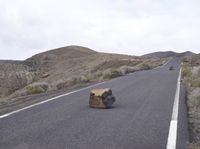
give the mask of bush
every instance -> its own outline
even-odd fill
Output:
[[[99,71],[93,72],[95,73],[90,73],[89,76],[90,81],[94,81],[94,80],[98,81],[102,81],[103,79],[102,80],[103,72],[98,70]]]
[[[126,75],[124,74],[132,73],[138,70],[136,67],[124,66],[123,66],[119,68],[119,70],[121,73],[121,75]]]
[[[18,97],[19,96],[24,96],[28,95],[28,90],[27,89],[24,89],[20,90],[15,93],[17,95],[14,95]]]
[[[141,66],[141,70],[147,70],[151,69],[150,65],[143,63]]]
[[[88,75],[82,75],[78,80],[78,84],[79,82],[82,83],[86,83],[90,81],[90,76]]]
[[[102,71],[99,71],[99,70],[93,74],[93,78],[101,77],[103,75]]]
[[[183,79],[185,77],[191,77],[192,75],[191,68],[187,67],[189,66],[184,66],[182,71],[182,75]]]
[[[103,74],[103,79],[107,80],[111,80],[110,79],[118,77],[122,75],[120,71],[116,70],[106,70]]]
[[[127,66],[123,66],[119,68],[120,71],[122,75],[126,75],[128,72],[128,67]]]
[[[111,73],[111,78],[115,78],[121,76],[122,75],[120,71],[116,70],[112,70]]]
[[[33,87],[35,86],[28,86],[27,89],[27,93],[30,94],[39,94],[44,92],[46,91],[42,88],[37,86]]]
[[[199,77],[191,79],[191,86],[196,88],[200,88],[200,78]]]
[[[71,78],[66,80],[62,79],[58,81],[57,80],[56,87],[58,90],[63,89],[68,87],[73,86],[78,82],[78,78],[77,77],[73,77]]]
[[[68,82],[63,80],[59,80],[56,84],[56,88],[59,90],[65,88],[67,85],[68,87]]]
[[[26,87],[27,93],[28,94],[37,94],[42,93],[47,91],[49,86],[47,83],[43,82],[38,82],[36,83],[35,83]]]

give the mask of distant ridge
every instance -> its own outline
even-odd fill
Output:
[[[159,58],[174,57],[181,57],[179,56],[183,57],[188,56],[192,56],[196,55],[196,54],[190,51],[182,52],[184,53],[179,53],[171,51],[167,51],[161,52],[163,51],[159,52],[155,52],[143,55],[143,57],[155,58]]]

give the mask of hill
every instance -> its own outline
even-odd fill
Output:
[[[178,53],[171,51],[166,51],[162,52],[156,52],[143,55],[143,57],[157,58],[155,57],[159,58],[174,57],[181,56],[179,57],[191,56],[195,55],[195,53],[188,51],[182,53]]]
[[[37,54],[29,58],[24,61],[0,61],[0,97],[4,99],[8,97],[11,98],[33,94],[37,94],[54,90],[57,90],[74,86],[79,86],[89,82],[97,82],[112,78],[126,73],[145,69],[149,69],[157,66],[162,64],[164,61],[163,59],[155,58],[146,58],[126,55],[114,54],[100,53],[85,47],[75,46],[67,46],[69,47],[64,47]]]
[[[54,79],[56,78],[51,78],[57,72],[58,74],[65,75],[65,70],[70,71],[70,66],[72,70],[73,69],[78,69],[77,67],[73,67],[79,62],[80,62],[80,59],[84,59],[86,57],[97,54],[98,53],[90,49],[76,46],[68,46],[70,47],[65,47],[52,50],[42,53],[36,55],[24,61],[18,61],[0,60],[0,97],[5,97],[3,96],[8,95],[19,89],[24,87],[32,83],[43,79],[48,76],[44,76],[46,75],[50,76],[49,80]],[[48,80],[47,78],[46,81]]]

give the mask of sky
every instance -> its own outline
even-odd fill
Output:
[[[141,55],[157,51],[167,51],[172,50],[177,52],[190,51],[200,53],[200,8],[199,10],[200,0],[0,0],[0,59],[8,59],[23,60],[37,53],[60,47],[72,45],[76,45],[88,47],[94,50],[102,52],[127,54],[132,55]]]

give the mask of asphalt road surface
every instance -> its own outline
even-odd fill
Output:
[[[137,72],[123,77],[117,78],[97,86],[94,88],[108,87],[112,88],[116,101],[111,109],[93,109],[88,107],[90,88],[51,101],[25,110],[0,119],[0,149],[166,149],[167,141],[175,94],[180,65],[180,58],[175,58],[164,66],[153,70]],[[179,107],[177,149],[182,149],[186,148],[188,139],[187,124],[187,116],[186,112],[184,88],[181,88],[180,102]],[[169,71],[168,68],[172,65],[176,69],[173,71]]]

